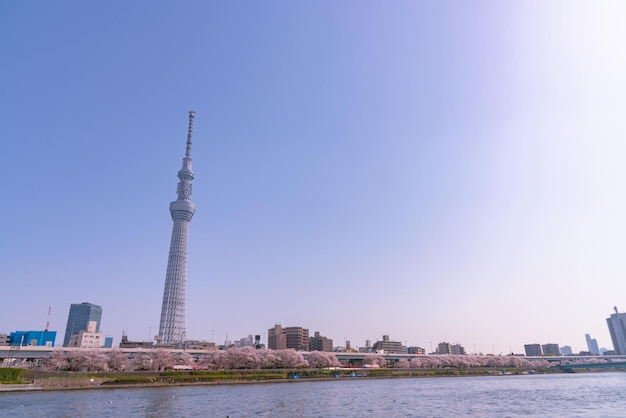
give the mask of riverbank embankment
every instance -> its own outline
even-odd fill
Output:
[[[374,370],[342,369],[246,370],[223,370],[211,371],[207,370],[173,371],[113,372],[109,373],[95,372],[40,371],[20,370],[19,377],[10,384],[0,384],[0,391],[35,391],[74,390],[130,388],[207,385],[281,383],[308,381],[319,381],[355,379],[433,378],[440,377],[515,375],[538,373],[525,369],[468,368],[464,369],[449,368],[441,369],[390,369],[383,368]],[[555,369],[540,370],[541,373],[558,373],[563,371]]]

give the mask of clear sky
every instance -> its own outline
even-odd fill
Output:
[[[185,149],[188,110],[196,110],[192,156],[195,175],[192,199],[198,207],[189,229],[187,284],[187,336],[219,342],[267,332],[274,324],[309,327],[343,345],[345,338],[357,347],[388,333],[392,339],[429,349],[442,341],[462,344],[471,352],[523,352],[524,343],[556,343],[586,350],[584,333],[591,333],[603,347],[612,348],[605,317],[626,307],[626,3],[619,1],[238,1],[156,1],[60,2],[11,0],[0,2],[0,295],[0,333],[44,328],[51,305],[50,327],[62,342],[70,303],[90,302],[103,306],[102,331],[119,342],[123,330],[135,341],[157,334],[172,224],[169,211]]]

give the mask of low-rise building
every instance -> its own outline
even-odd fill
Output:
[[[458,344],[451,344],[447,342],[442,342],[438,344],[435,354],[460,355],[466,355],[465,349],[462,345]]]
[[[380,352],[387,354],[387,353],[392,354],[407,354],[408,352],[407,348],[400,343],[402,342],[390,340],[389,335],[383,335],[383,339],[376,342],[373,347],[375,351]]]
[[[89,321],[86,330],[81,330],[79,333],[71,335],[69,340],[68,347],[95,348],[101,348],[104,342],[102,333],[96,331],[97,325],[97,321]]]
[[[10,346],[42,346],[53,347],[56,339],[56,331],[49,331],[15,331],[10,334]]]
[[[407,349],[408,354],[416,354],[425,355],[426,353],[426,349],[416,346],[408,346]]]
[[[126,335],[122,335],[122,337],[121,341],[119,345],[119,348],[154,348],[154,346],[153,342],[149,341],[130,341]]]
[[[244,337],[239,340],[235,342],[235,346],[238,347],[250,347],[255,345],[255,342],[254,337],[251,333],[248,337]]]
[[[185,340],[184,344],[184,348],[190,350],[212,350],[217,349],[216,345],[214,342],[210,342],[197,340]]]
[[[333,340],[326,337],[320,335],[320,333],[316,331],[313,337],[309,337],[308,344],[308,351],[326,351],[330,352],[333,351]]]

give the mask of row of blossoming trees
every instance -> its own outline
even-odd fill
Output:
[[[251,347],[211,350],[196,357],[191,356],[188,352],[181,352],[165,350],[148,350],[131,354],[116,350],[106,352],[101,350],[53,351],[43,367],[50,370],[89,371],[161,371],[177,369],[198,369],[202,370],[273,369],[319,368],[337,367],[341,366],[334,353],[316,351],[309,353],[306,360],[301,353],[293,350],[258,350]],[[454,355],[421,356],[410,359],[402,359],[390,365],[383,356],[365,355],[363,364],[382,367],[411,368],[463,368],[484,367],[503,368],[507,367],[520,368],[544,368],[550,365],[544,360],[530,361],[516,356],[488,356]]]
[[[115,350],[107,352],[100,350],[53,351],[43,367],[50,370],[89,371],[139,371],[143,370],[158,371],[178,369],[223,370],[252,369],[281,369],[338,367],[340,364],[335,355],[328,352],[311,352],[306,361],[301,353],[292,349],[282,350],[260,350],[248,347],[223,350],[210,350],[196,357],[191,356],[188,352],[181,352],[165,350],[147,350],[143,352],[130,354]]]

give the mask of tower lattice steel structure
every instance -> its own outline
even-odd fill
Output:
[[[195,112],[191,111],[189,115],[189,123],[186,147],[186,152],[181,168],[178,172],[177,200],[170,203],[170,211],[173,222],[173,227],[165,283],[159,331],[159,338],[161,344],[179,344],[185,339],[185,314],[188,225],[195,211],[195,204],[191,202],[190,198],[192,191],[192,181],[194,177],[192,170],[191,150],[192,140],[192,131]]]

